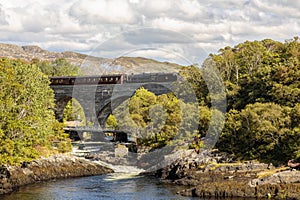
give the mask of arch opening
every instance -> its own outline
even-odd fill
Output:
[[[180,103],[176,96],[170,89],[160,85],[148,84],[140,87],[130,96],[125,96],[121,98],[114,99],[103,108],[102,112],[97,116],[101,116],[102,123],[104,123],[107,129],[116,130],[120,130],[128,133],[128,137],[129,141],[137,142],[147,142],[150,144],[154,144],[158,147],[164,146],[169,139],[173,137],[178,130],[181,122],[180,112],[181,113]]]
[[[63,115],[63,121],[66,126],[86,126],[86,118],[84,110],[80,103],[74,98],[71,98],[66,104],[64,108]]]
[[[108,117],[114,113],[112,112],[116,112],[116,109],[122,107],[126,107],[126,106],[130,100],[139,90],[144,89],[151,93],[152,93],[157,96],[164,94],[173,93],[171,89],[163,85],[159,84],[149,83],[151,84],[145,84],[139,85],[139,87],[135,89],[131,94],[127,93],[123,96],[119,96],[116,98],[109,99],[109,101],[105,103],[101,110],[98,113],[97,117],[99,122],[102,127],[107,127],[107,122],[106,124]]]
[[[65,132],[69,134],[70,139],[74,140],[75,141],[81,140],[84,138],[84,134],[82,132],[74,130],[77,129],[75,128],[86,126],[86,118],[84,110],[79,101],[76,100],[76,99],[69,96],[65,96],[56,101],[56,109],[55,111],[57,120],[63,123],[65,128]]]

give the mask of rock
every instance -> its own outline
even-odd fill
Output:
[[[300,171],[282,171],[284,172],[279,172],[265,178],[252,179],[249,183],[250,186],[254,187],[259,185],[270,184],[279,184],[296,183],[300,183]]]
[[[255,197],[255,189],[250,187],[245,187],[245,182],[241,181],[240,182],[236,181],[233,181],[228,183],[220,182],[211,182],[205,183],[193,189],[194,190],[193,195],[199,197],[223,197],[221,198],[230,197]]]
[[[128,156],[128,148],[124,145],[119,144],[117,145],[116,146],[115,150],[114,154],[115,152],[115,157],[121,157]]]
[[[289,160],[288,162],[288,166],[294,169],[296,169],[300,168],[300,163],[296,162],[294,161],[296,160],[291,159],[293,160]]]
[[[150,174],[180,185],[190,186],[192,188],[177,192],[184,196],[192,196],[208,198],[213,197],[217,198],[238,197],[264,198],[268,197],[271,198],[300,199],[300,171],[286,171],[277,173],[262,179],[257,179],[258,173],[272,170],[275,167],[271,164],[261,163],[254,161],[247,161],[242,163],[236,162],[232,162],[229,155],[224,155],[216,150],[209,151],[207,150],[199,154],[191,153],[167,166],[160,169]],[[231,162],[223,162],[226,160]]]
[[[114,171],[99,164],[85,159],[67,155],[56,155],[48,158],[39,159],[28,163],[19,167],[15,166],[2,166],[0,169],[1,174],[0,179],[0,194],[8,193],[17,188],[21,186],[39,181],[45,181],[54,179],[83,176],[96,175],[110,173]]]

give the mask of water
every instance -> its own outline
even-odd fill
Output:
[[[22,187],[18,191],[11,194],[3,196],[3,200],[30,200],[75,199],[105,199],[112,200],[116,199],[129,200],[136,200],[143,199],[147,200],[156,199],[160,200],[171,199],[180,199],[184,200],[194,198],[183,197],[175,194],[177,189],[178,189],[162,183],[157,180],[157,179],[149,177],[141,176],[131,173],[124,173],[120,172],[106,175],[76,178],[39,183],[34,184]]]
[[[81,200],[86,199],[90,200],[97,199],[112,200],[116,199],[129,200],[177,200],[200,199],[199,198],[185,197],[176,194],[176,192],[185,189],[183,186],[177,186],[173,184],[165,184],[160,182],[157,178],[137,175],[143,171],[133,166],[114,165],[98,161],[104,165],[113,169],[115,173],[105,175],[85,177],[64,179],[38,183],[33,184],[19,188],[19,190],[8,195],[0,196],[0,199],[9,200],[58,200],[62,199]],[[103,144],[92,142],[90,143],[84,143],[84,149],[78,147],[81,143],[73,146],[73,155],[80,155],[91,152],[96,152],[103,148]],[[242,200],[237,198],[236,198],[233,200]]]
[[[103,165],[113,169],[115,173],[105,175],[85,177],[56,180],[45,182],[37,183],[22,187],[19,190],[8,195],[0,196],[0,199],[9,200],[51,200],[70,199],[74,200],[87,199],[106,199],[111,200],[115,199],[130,200],[153,200],[180,199],[184,200],[193,198],[183,197],[175,194],[176,192],[184,189],[183,187],[161,183],[157,178],[138,175],[142,170],[134,166],[114,165],[99,161],[97,161]],[[104,147],[104,144],[100,142],[92,142],[88,143],[84,143],[74,144],[72,153],[75,155],[84,155],[85,153],[98,152]],[[84,148],[78,148],[79,146],[84,144]]]

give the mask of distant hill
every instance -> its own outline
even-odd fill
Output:
[[[84,54],[69,51],[63,52],[51,52],[43,49],[38,46],[31,45],[25,46],[20,46],[12,44],[0,44],[0,57],[6,57],[18,59],[19,58],[27,61],[31,61],[33,59],[46,60],[53,61],[59,58],[64,58],[74,65],[80,66],[83,72],[88,75],[94,74],[113,73],[132,73],[155,72],[176,72],[180,69],[180,65],[173,63],[165,62],[161,62],[151,59],[140,57],[120,57],[113,59],[98,57],[89,56]]]

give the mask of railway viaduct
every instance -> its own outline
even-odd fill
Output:
[[[65,105],[74,97],[81,105],[84,111],[87,122],[91,122],[95,125],[99,126],[104,129],[106,120],[113,110],[130,97],[133,96],[136,90],[142,87],[156,94],[156,95],[165,94],[174,91],[174,87],[176,87],[176,82],[179,81],[178,75],[173,73],[144,73],[146,74],[122,75],[87,76],[69,77],[50,77],[51,84],[50,85],[54,92],[56,106],[55,110],[56,118],[62,122]]]

